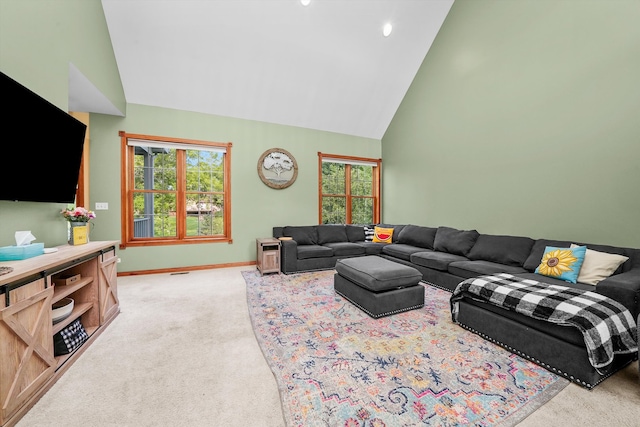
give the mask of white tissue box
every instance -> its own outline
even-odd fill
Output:
[[[40,255],[44,253],[44,243],[31,243],[33,244],[18,246],[10,246],[0,247],[0,261],[22,260]]]

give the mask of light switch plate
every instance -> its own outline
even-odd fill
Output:
[[[108,210],[108,202],[96,202],[95,205],[95,210]]]

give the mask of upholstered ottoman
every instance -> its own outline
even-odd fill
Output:
[[[422,307],[424,306],[424,287],[418,283],[423,277],[417,269],[376,256],[365,256],[338,260],[335,267],[334,286],[335,291],[373,318],[377,318]]]

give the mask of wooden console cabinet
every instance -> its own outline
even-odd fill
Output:
[[[115,253],[116,241],[105,241],[76,246],[67,245],[59,246],[58,251],[19,261],[0,262],[0,266],[12,267],[14,271],[0,276],[0,425],[4,427],[13,426],[59,378],[119,313],[119,302],[117,294],[117,258]],[[79,317],[89,337],[83,344],[72,353],[56,357],[54,353],[53,336]],[[54,325],[52,321],[52,304],[68,296],[75,301],[72,315]],[[61,285],[59,279],[77,275],[81,276],[71,284]]]

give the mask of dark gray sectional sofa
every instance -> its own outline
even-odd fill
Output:
[[[282,272],[286,274],[307,271],[334,268],[337,259],[357,256],[374,255],[414,267],[421,272],[424,281],[432,285],[452,292],[461,281],[486,274],[505,273],[542,282],[567,286],[568,282],[536,274],[535,269],[540,263],[546,246],[568,247],[572,244],[585,245],[592,250],[625,256],[629,258],[609,277],[594,286],[578,282],[571,286],[600,293],[617,301],[629,309],[635,320],[640,314],[640,249],[516,236],[481,234],[474,230],[459,230],[449,227],[429,227],[414,225],[378,224],[394,230],[391,244],[366,242],[364,226],[352,225],[325,225],[273,227],[273,237],[292,237],[282,241],[281,262]],[[613,363],[604,369],[597,370],[589,364],[582,334],[576,329],[552,324],[534,319],[468,297],[460,301],[457,321],[460,325],[589,389],[637,358],[639,354],[617,355]]]

